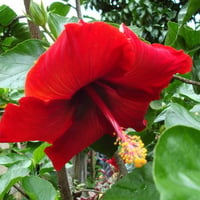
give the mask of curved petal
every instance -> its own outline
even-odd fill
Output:
[[[163,88],[167,87],[169,83],[172,78],[173,74],[178,73],[185,73],[191,71],[192,62],[191,58],[181,50],[178,51],[170,47],[159,44],[155,44],[151,45],[146,43],[142,41],[131,31],[125,26],[123,26],[123,32],[129,39],[134,51],[136,59],[131,71],[120,78],[116,79],[117,78],[108,79],[112,84],[116,84],[115,86],[119,93],[123,96],[136,99],[143,101],[143,99],[148,100],[148,101],[158,99],[161,91]]]
[[[54,142],[52,146],[48,147],[45,151],[49,157],[51,159],[56,170],[60,170],[64,164],[70,160],[73,156],[80,152],[93,143],[99,139],[106,133],[113,133],[113,129],[107,121],[106,121],[104,116],[97,110],[96,111],[96,107],[91,108],[93,109],[88,110],[86,116],[85,114],[81,120],[77,119],[76,119],[71,127],[63,136],[59,138]]]
[[[71,98],[74,93],[84,86],[94,81],[111,73],[114,76],[120,76],[131,67],[134,59],[134,57],[131,46],[124,35],[116,28],[103,22],[85,23],[81,21],[80,23],[67,24],[64,30],[58,39],[39,59],[35,65],[28,74],[26,82],[26,87],[25,91],[27,96],[32,96],[43,99],[67,99]]]
[[[147,111],[150,101],[149,101],[145,99],[141,99],[140,101],[131,99],[131,100],[119,95],[119,93],[114,89],[106,85],[100,83],[99,85],[101,86],[106,94],[105,102],[107,105],[118,124],[124,128],[133,128],[138,131],[140,131],[144,129],[146,124],[145,123],[144,117]]]
[[[71,123],[72,113],[73,109],[69,107],[67,100],[53,100],[48,102],[44,102],[38,99],[31,97],[25,97],[20,100],[20,105],[8,104],[4,114],[0,122],[0,142],[19,142],[35,140],[40,141],[46,141],[51,143],[59,137],[70,127]]]

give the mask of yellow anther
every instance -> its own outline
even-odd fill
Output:
[[[119,146],[119,155],[121,156],[125,163],[132,164],[134,164],[135,167],[142,167],[147,162],[146,159],[147,151],[144,147],[144,145],[142,141],[139,136],[133,135],[135,136],[126,135],[124,132],[123,142],[121,138],[117,138],[116,142]]]

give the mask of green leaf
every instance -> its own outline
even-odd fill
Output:
[[[150,103],[150,107],[155,110],[159,110],[163,108],[163,101],[161,100],[155,100]]]
[[[185,96],[190,99],[196,102],[200,102],[200,95],[195,94],[194,90],[193,89],[192,85],[186,84],[182,84],[180,88],[179,86],[178,93],[181,94],[183,96]]]
[[[13,47],[13,44],[16,45],[14,44],[18,42],[16,38],[12,36],[11,37],[7,37],[3,40],[2,40],[0,44],[1,45],[0,49],[1,47],[0,52],[0,54],[8,50],[8,49]]]
[[[54,13],[49,13],[48,18],[48,24],[51,32],[56,39],[59,35],[64,29],[64,25],[68,23],[73,23],[78,21],[78,18],[75,17],[69,18],[64,17]]]
[[[165,41],[165,45],[172,46],[178,49],[183,49],[184,45],[184,42],[180,39],[178,40],[176,45],[174,44],[177,39],[177,36],[179,28],[178,24],[174,22],[170,22],[170,20],[167,25],[168,25],[168,30],[167,35]]]
[[[168,31],[167,36],[165,41],[165,45],[172,46],[177,49],[183,49],[188,52],[191,56],[192,55],[200,49],[200,42],[199,37],[200,39],[200,31],[193,30],[193,29],[187,26],[186,25],[182,27],[178,26],[178,24],[174,22],[168,22]]]
[[[152,168],[151,163],[147,163],[144,167],[132,170],[134,171],[128,174],[128,175],[124,177],[111,187],[111,189],[106,192],[104,197],[103,200],[134,200],[132,199],[141,200],[147,199],[150,200],[158,200],[159,198],[159,194],[155,187],[152,176]]]
[[[182,23],[185,16],[187,12],[188,8],[188,4],[187,3],[183,6],[182,7],[179,12],[178,15],[178,23],[181,24]]]
[[[195,113],[200,114],[200,104],[196,104],[190,111]]]
[[[194,52],[195,52],[200,49],[200,31],[196,31],[191,28],[187,26],[183,26],[179,32],[179,37],[181,37],[183,39],[185,47],[184,49],[190,53],[190,52],[194,54]]]
[[[190,18],[191,18],[193,14],[196,14],[194,13],[200,9],[200,1],[198,0],[191,0],[188,2],[188,6],[187,11],[183,19],[182,24],[183,25],[187,22],[188,22]]]
[[[195,115],[195,114],[190,112],[187,110],[182,106],[178,104],[174,103],[167,109],[166,114],[165,121],[165,125],[167,128],[178,125],[183,125],[196,128],[200,130],[200,117],[196,116]]]
[[[200,189],[200,161],[199,157],[200,153],[200,143],[199,145],[200,137],[200,131],[196,129],[189,127],[181,126],[177,126],[169,129],[161,136],[159,141],[156,146],[155,152],[154,167],[154,177],[157,188],[161,195],[161,200],[195,200],[199,199]]]
[[[192,78],[194,81],[198,81],[199,83],[200,79],[200,51],[198,51],[198,53],[197,51],[193,57],[193,65],[192,74]],[[200,86],[194,85],[193,84],[193,88],[196,94],[200,94]]]
[[[49,12],[54,13],[62,16],[66,16],[70,10],[71,7],[67,4],[66,4],[59,2],[54,2],[48,7],[48,11],[51,11]]]
[[[47,181],[36,176],[28,176],[22,179],[22,186],[27,195],[29,196],[31,200],[55,200],[57,195],[57,193],[55,189],[50,182]]]
[[[33,159],[36,164],[38,164],[45,156],[45,154],[44,149],[49,146],[51,145],[47,143],[42,143],[41,145],[34,150],[33,155]]]
[[[28,175],[30,170],[29,171],[30,164],[31,166],[31,161],[29,160],[24,160],[26,161],[21,161],[9,168],[7,172],[0,177],[0,199],[3,199],[4,196],[10,189],[14,184],[22,179],[22,177],[24,177]]]
[[[12,27],[11,34],[15,37],[21,41],[23,41],[31,38],[30,32],[28,27],[27,24],[23,23],[20,23],[19,22],[15,23]]]
[[[12,49],[1,55],[0,56],[0,88],[13,88],[11,89],[19,88],[23,88],[24,86],[25,77],[27,73],[30,68],[38,58],[45,50],[43,41],[38,40],[27,40],[23,42],[22,42]]]
[[[17,15],[16,14],[11,8],[5,5],[1,5],[0,8],[0,25],[6,26],[10,24],[14,19]]]
[[[5,165],[8,166],[20,161],[24,161],[28,159],[28,157],[24,155],[22,155],[10,153],[11,154],[3,155],[1,153],[0,159],[0,163],[1,165]]]

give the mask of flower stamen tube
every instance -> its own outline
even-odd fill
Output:
[[[115,131],[114,135],[116,135],[117,139],[115,144],[119,144],[119,154],[126,164],[134,164],[135,167],[142,167],[147,162],[146,159],[147,151],[140,137],[135,135],[131,136],[126,134],[122,127],[120,127],[120,126],[115,118],[103,100],[93,88],[89,86],[85,87],[85,89],[87,93],[99,108],[106,118],[111,124],[113,127]]]

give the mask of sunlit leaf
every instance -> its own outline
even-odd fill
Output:
[[[49,181],[48,183],[48,181],[36,176],[28,176],[22,179],[22,186],[26,193],[30,198],[32,200],[55,200],[57,193],[55,189]]]
[[[196,116],[195,115],[195,114],[190,112],[187,110],[182,106],[178,104],[174,103],[167,109],[165,117],[165,125],[167,128],[178,125],[183,125],[196,128],[200,130],[200,117]]]
[[[16,14],[11,8],[6,5],[1,5],[0,8],[0,25],[6,26],[10,24],[17,15]]]
[[[154,166],[154,172],[155,182],[158,189],[161,195],[161,200],[195,200],[199,199],[200,189],[200,161],[199,157],[200,153],[200,143],[199,145],[200,137],[200,130],[195,129],[190,127],[182,126],[177,126],[169,129],[161,136],[159,141],[156,147],[155,153]]]
[[[27,176],[29,172],[30,172],[29,167],[31,164],[31,160],[24,160],[26,161],[21,161],[9,168],[7,172],[0,177],[0,199],[4,199],[4,196],[16,182],[20,181],[22,178],[23,177]]]
[[[200,50],[198,51],[197,51],[193,57],[194,58],[193,61],[193,66],[192,75],[192,79],[195,81],[200,82]],[[200,94],[200,86],[196,85],[193,85],[193,88],[196,94]],[[200,48],[200,45],[199,46]]]
[[[67,4],[66,4],[59,2],[53,2],[48,8],[48,10],[49,12],[57,14],[62,16],[66,16],[70,10],[71,7]]]
[[[198,0],[189,0],[188,3],[187,11],[183,19],[182,24],[184,24],[190,19],[193,14],[196,14],[194,13],[200,9],[200,1]]]
[[[159,200],[159,194],[155,187],[152,176],[152,170],[151,163],[148,163],[148,164],[141,168],[135,169],[135,170],[124,177],[114,185],[113,185],[111,189],[107,191],[103,199],[104,200],[134,200],[132,199],[141,200],[147,199],[152,200]]]
[[[23,161],[28,160],[28,157],[24,155],[14,154],[15,153],[10,153],[6,155],[1,155],[0,158],[0,164],[3,165],[9,166],[10,165],[14,165],[12,164],[16,163],[20,161]]]
[[[24,86],[25,77],[28,71],[41,54],[45,51],[44,44],[42,41],[38,40],[27,40],[23,42],[22,42],[12,49],[8,51],[0,56],[0,88],[23,88]]]
[[[177,49],[183,49],[192,55],[197,51],[200,49],[200,39],[199,41],[200,35],[200,31],[193,30],[193,29],[187,26],[180,27],[177,23],[173,22],[168,22],[168,31],[167,36],[165,40],[165,45],[172,46]]]
[[[51,145],[47,143],[42,143],[41,145],[34,150],[33,154],[33,158],[34,162],[38,164],[45,156],[44,149],[49,146]]]
[[[178,90],[179,94],[183,95],[181,96],[186,96],[186,97],[191,99],[192,100],[196,102],[200,102],[200,95],[196,94],[195,93],[193,89],[193,86],[188,84],[182,84],[181,88],[180,86]]]
[[[48,24],[51,31],[51,32],[55,38],[57,38],[61,32],[62,31],[64,30],[64,25],[68,23],[77,22],[78,20],[79,19],[75,17],[69,18],[64,17],[54,13],[49,13],[48,18]]]

